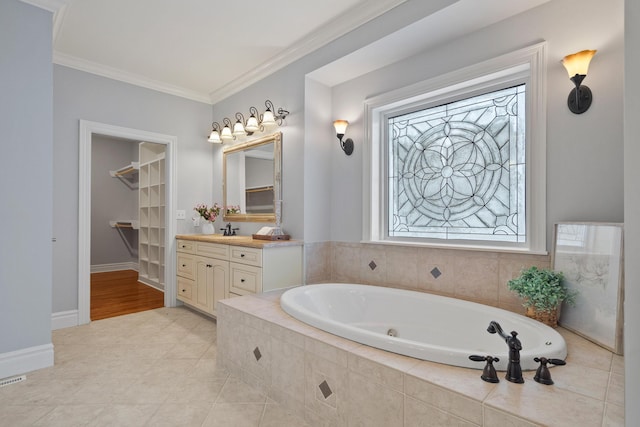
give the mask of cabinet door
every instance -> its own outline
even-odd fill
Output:
[[[196,263],[196,288],[193,297],[193,302],[194,306],[210,314],[216,314],[215,307],[218,300],[226,298],[228,290],[228,273],[229,265],[228,261],[198,257]]]
[[[216,259],[211,259],[212,268],[213,294],[213,309],[212,314],[217,315],[217,302],[222,299],[228,298],[229,286],[229,263],[230,262]]]
[[[213,313],[213,276],[211,260],[203,258],[197,258],[196,261],[196,270],[195,268],[196,277],[195,281],[196,285],[193,296],[193,304],[199,309],[209,313]]]

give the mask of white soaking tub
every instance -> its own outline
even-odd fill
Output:
[[[565,359],[567,354],[565,341],[557,331],[539,322],[505,310],[472,302],[419,292],[365,285],[329,283],[301,286],[287,290],[281,297],[281,306],[285,312],[305,323],[336,335],[367,345],[392,352],[425,360],[462,367],[482,369],[485,364],[469,360],[468,355],[494,356],[501,360],[493,365],[499,370],[505,370],[508,362],[508,348],[505,340],[497,334],[490,334],[487,329],[491,321],[497,321],[507,335],[516,330],[522,345],[520,355],[522,370],[532,370],[538,368],[534,357]]]

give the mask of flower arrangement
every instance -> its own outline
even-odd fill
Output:
[[[208,207],[207,205],[203,204],[197,204],[194,208],[195,212],[196,210],[204,220],[210,222],[214,222],[220,214],[221,208],[216,202],[212,207]]]
[[[238,205],[232,205],[225,207],[226,213],[227,214],[233,214],[240,213],[240,206]]]

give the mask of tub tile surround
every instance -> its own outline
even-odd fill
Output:
[[[538,255],[459,250],[364,243],[336,242],[305,243],[306,284],[331,282],[352,283],[392,287],[427,292],[485,304],[522,314],[523,310],[520,300],[507,286],[507,282],[518,275],[522,269],[535,265],[541,268],[550,268],[550,255]],[[376,265],[375,270],[368,267],[372,260]],[[433,274],[435,268],[437,273]]]
[[[525,371],[525,384],[512,384],[503,379],[505,373],[499,372],[501,380],[497,385],[480,380],[481,370],[465,369],[411,358],[365,346],[324,332],[298,321],[282,311],[279,305],[279,291],[221,301],[218,322],[218,369],[225,369],[262,392],[313,426],[348,426],[359,425],[382,426],[506,426],[624,426],[624,359],[564,329],[558,329],[567,341],[569,352],[566,366],[551,368],[554,386],[544,386],[533,381],[534,371]],[[263,357],[257,361],[252,353],[258,341]],[[324,383],[332,392],[323,394]]]

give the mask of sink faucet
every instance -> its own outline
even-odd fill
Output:
[[[224,230],[224,236],[235,236],[238,229],[239,228],[232,228],[232,227],[231,223],[228,223],[225,227],[220,229],[220,230]]]
[[[522,374],[522,371],[520,363],[520,350],[522,350],[522,345],[520,341],[517,337],[518,333],[516,331],[512,331],[510,336],[504,332],[499,323],[495,321],[491,321],[487,331],[492,334],[498,333],[505,341],[509,348],[509,359],[507,367],[506,380],[515,383],[523,383],[524,381]]]

